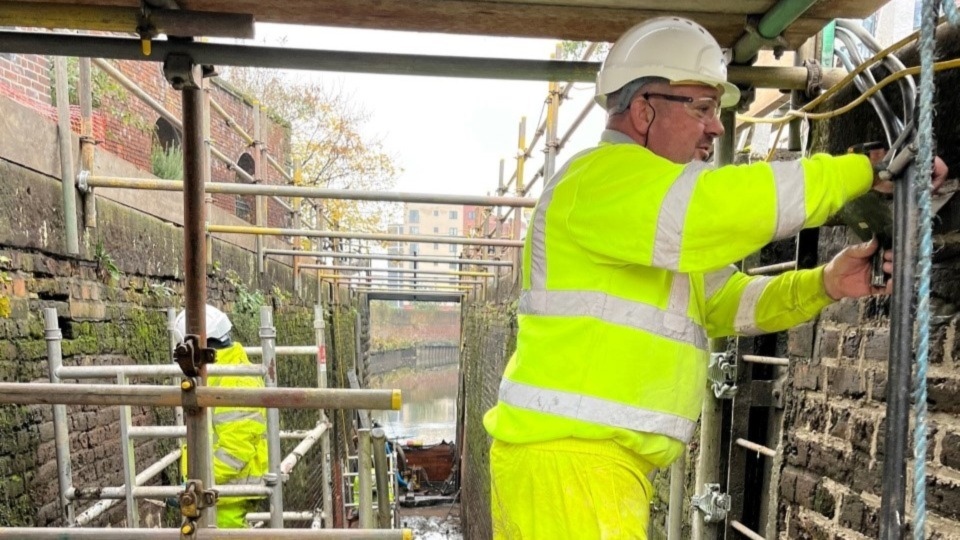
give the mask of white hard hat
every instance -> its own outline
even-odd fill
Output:
[[[694,22],[680,17],[659,17],[650,19],[631,28],[613,45],[603,63],[597,77],[595,101],[606,109],[606,95],[621,89],[632,81],[642,77],[661,77],[675,83],[687,82],[704,84],[722,89],[720,103],[722,107],[729,107],[739,103],[740,93],[738,88],[727,81],[726,59],[716,39],[705,28]]]
[[[205,313],[206,317],[206,329],[207,337],[211,339],[221,340],[227,336],[232,328],[232,324],[228,316],[218,309],[210,305],[206,305]],[[183,309],[177,316],[175,320],[175,329],[178,343],[184,340],[186,333],[186,313]]]

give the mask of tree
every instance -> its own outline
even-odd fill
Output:
[[[272,117],[291,128],[291,161],[300,163],[304,185],[330,188],[379,191],[393,188],[400,170],[379,139],[364,136],[360,129],[369,116],[340,89],[311,79],[274,69],[229,68],[222,77],[239,91],[260,101]],[[333,230],[346,230],[360,232],[385,232],[389,223],[398,222],[402,209],[397,203],[337,200],[325,200],[320,204],[304,202],[301,218],[302,222]]]

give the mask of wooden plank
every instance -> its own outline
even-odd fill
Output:
[[[746,13],[761,13],[774,2],[770,0],[727,1],[710,3],[684,0],[668,3],[652,0],[508,0],[489,1],[469,0],[411,0],[386,2],[380,0],[185,0],[180,0],[180,6],[187,10],[251,14],[260,22],[433,32],[598,41],[613,41],[633,24],[655,16],[672,15],[688,17],[702,24],[727,48],[742,35]],[[863,18],[884,4],[887,0],[840,0],[832,2],[818,2],[785,33],[791,47],[795,47],[821,29],[828,20],[838,17]],[[140,3],[135,0],[53,0],[54,4],[137,7]],[[33,4],[37,0],[24,0]]]

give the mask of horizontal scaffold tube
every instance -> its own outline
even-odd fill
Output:
[[[316,530],[302,529],[201,529],[196,530],[195,540],[229,540],[236,539],[261,540],[413,540],[413,535],[410,529],[381,530],[371,529],[320,529]],[[180,529],[134,529],[112,528],[107,529],[57,528],[19,528],[0,528],[0,540],[181,540]]]
[[[530,208],[534,207],[537,201],[533,198],[502,197],[423,193],[389,192],[385,191],[337,189],[299,186],[210,182],[205,184],[205,192],[210,193],[245,195],[266,195],[322,199],[441,204],[460,205],[519,207]],[[90,176],[85,179],[85,187],[121,188],[161,191],[183,191],[183,182],[176,180],[144,179],[137,178]]]
[[[317,354],[318,350],[317,345],[308,345],[304,346],[275,346],[275,352],[277,356],[311,355]],[[244,352],[251,356],[262,356],[262,347],[257,346],[255,347],[244,347]]]
[[[227,406],[317,409],[356,409],[399,410],[401,403],[401,390],[304,389],[296,388],[230,388],[201,386],[195,389],[199,407]],[[149,385],[75,385],[44,383],[0,383],[0,403],[9,404],[123,405],[176,407],[181,406],[181,389],[176,387]]]
[[[155,426],[131,426],[128,432],[129,437],[134,438],[177,438],[186,436],[186,426]],[[295,431],[281,431],[280,436],[281,439],[302,439],[309,435],[310,431],[304,430],[299,430]]]
[[[57,375],[62,379],[85,379],[114,378],[121,374],[129,378],[164,377],[175,377],[184,375],[181,369],[178,365],[170,364],[166,365],[115,365],[85,366],[63,366],[57,370]],[[220,365],[212,364],[207,366],[207,375],[232,376],[263,376],[265,372],[263,365]]]
[[[302,457],[310,450],[328,428],[327,423],[321,423],[316,427],[293,449],[289,455],[285,457],[281,463],[280,468],[281,474],[285,475],[289,474]]]
[[[267,249],[263,251],[267,255],[283,255],[307,257],[324,257],[348,259],[364,259],[415,262],[431,262],[483,266],[501,266],[508,267],[514,264],[510,261],[485,259],[470,259],[450,257],[436,257],[414,256],[382,254],[364,254],[323,251],[303,251],[288,249]]]
[[[377,268],[361,266],[331,265],[309,264],[302,264],[300,268],[307,268],[331,270],[375,272],[381,275],[368,275],[358,274],[350,276],[357,278],[367,277],[378,278],[376,277],[389,278],[389,273],[400,274],[419,274],[453,276],[484,277],[494,277],[495,273],[478,271],[462,271],[456,270],[434,269],[394,268]]]
[[[206,230],[211,233],[242,234],[250,234],[270,236],[296,236],[326,238],[356,239],[392,242],[413,242],[447,244],[479,245],[509,247],[523,247],[523,241],[514,240],[447,236],[390,234],[331,231],[320,231],[309,229],[289,229],[246,226],[209,225]]]
[[[116,499],[121,500],[126,498],[126,489],[124,485],[119,487],[88,487],[74,488],[68,492],[68,497],[75,500],[94,499]],[[262,484],[252,484],[248,485],[221,485],[215,486],[221,497],[264,497],[270,495],[273,488]],[[156,498],[160,499],[177,496],[183,492],[183,487],[173,485],[169,486],[138,486],[133,488],[133,498]]]
[[[313,512],[303,511],[285,511],[283,514],[283,521],[311,521],[315,518],[315,514]],[[268,521],[272,515],[268,512],[251,512],[246,514],[246,520],[250,522],[263,521]]]
[[[304,70],[514,80],[595,82],[600,63],[594,62],[483,58],[302,49],[207,43],[174,42],[153,39],[151,54],[143,56],[140,39],[22,32],[0,32],[0,52],[28,54],[78,56],[161,62],[172,52],[190,55],[196,65],[225,65]],[[802,67],[729,66],[728,77],[731,83],[791,90],[805,90],[808,84],[808,71]],[[822,69],[823,87],[837,83],[846,73],[843,69]]]

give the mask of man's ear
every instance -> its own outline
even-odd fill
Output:
[[[632,127],[639,133],[645,136],[654,118],[655,113],[647,100],[638,95],[633,100],[630,107],[627,112],[629,116]]]

